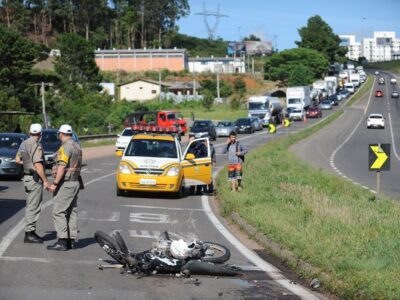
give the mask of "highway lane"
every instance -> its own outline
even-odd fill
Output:
[[[115,171],[119,159],[111,155],[87,161],[82,173],[87,187],[79,194],[79,221],[80,237],[77,250],[59,253],[47,251],[45,246],[53,243],[56,238],[51,215],[51,206],[46,204],[38,224],[38,232],[45,235],[45,245],[23,245],[23,230],[15,233],[15,239],[10,239],[8,245],[3,239],[23,218],[23,207],[19,206],[17,213],[4,215],[0,230],[3,238],[0,244],[0,298],[11,299],[64,299],[71,296],[80,299],[189,299],[242,299],[248,296],[263,299],[299,298],[295,293],[299,290],[297,284],[283,288],[282,283],[290,284],[289,280],[284,280],[279,270],[272,268],[268,274],[262,272],[218,231],[207,216],[203,203],[205,197],[187,196],[181,199],[172,199],[159,194],[143,194],[133,197],[117,197],[115,193]],[[139,279],[131,275],[125,276],[114,270],[99,271],[96,267],[100,258],[108,260],[107,256],[93,239],[93,233],[97,230],[107,231],[120,230],[130,248],[139,251],[148,249],[159,233],[166,229],[170,231],[177,237],[196,238],[220,242],[228,246],[232,251],[231,263],[245,267],[247,270],[242,278],[217,278],[205,276],[197,277],[201,283],[197,287],[193,280],[173,278],[169,276],[155,276]],[[241,142],[251,149],[265,143],[278,136],[294,133],[317,120],[311,120],[306,124],[298,122],[285,129],[278,129],[277,135],[269,135],[265,130],[252,135],[240,135]],[[24,197],[22,182],[1,181],[2,190],[0,205],[23,202]],[[225,141],[225,137],[214,143],[219,154]],[[227,161],[225,156],[218,154],[218,169]],[[49,199],[51,194],[46,193],[44,198]]]
[[[391,99],[390,95],[393,88],[398,89],[398,86],[393,86],[389,84],[391,76],[386,73],[382,73],[376,77],[385,77],[386,85],[378,85],[377,79],[370,93],[353,106],[346,109],[343,116],[313,136],[301,142],[291,149],[304,159],[309,161],[314,165],[325,169],[361,185],[376,192],[376,172],[372,172],[368,170],[368,150],[369,144],[382,143],[389,143],[392,145],[391,152],[391,171],[381,172],[381,192],[396,199],[400,199],[400,174],[398,171],[400,167],[400,160],[398,153],[400,138],[400,120],[399,99]],[[386,119],[386,124],[385,129],[367,129],[366,124],[366,118],[371,113],[382,113]],[[375,98],[375,91],[380,88],[384,93],[384,97],[380,98]]]

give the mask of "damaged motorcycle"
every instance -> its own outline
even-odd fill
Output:
[[[163,232],[159,239],[154,243],[152,248],[143,252],[135,253],[129,250],[124,240],[119,232],[115,231],[110,235],[101,231],[97,231],[94,236],[96,241],[107,254],[120,264],[121,268],[129,273],[150,275],[159,273],[166,274],[170,273],[179,274],[183,274],[184,276],[197,275],[231,276],[240,275],[240,268],[233,265],[226,264],[230,257],[230,250],[226,247],[220,244],[212,242],[194,240],[188,243],[182,240],[175,240],[171,239],[167,231]]]

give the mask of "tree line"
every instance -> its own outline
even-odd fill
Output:
[[[33,41],[48,46],[53,45],[58,34],[69,33],[75,33],[82,36],[93,45],[100,48],[131,48],[156,47],[160,46],[169,47],[171,42],[171,35],[177,30],[176,21],[180,18],[188,15],[190,10],[188,0],[2,0],[0,4],[0,19],[8,28],[12,28]]]
[[[298,30],[301,40],[296,42],[298,48],[289,49],[272,55],[266,59],[264,66],[265,79],[279,81],[282,86],[299,86],[311,84],[315,80],[320,78],[329,71],[330,64],[337,62],[342,63],[346,61],[347,48],[340,46],[340,37],[334,33],[332,29],[320,16],[316,15],[308,19],[307,26],[303,26]]]

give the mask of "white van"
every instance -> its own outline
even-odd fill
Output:
[[[349,82],[344,85],[345,90],[346,88],[350,94],[353,94],[355,92],[355,88],[353,83],[351,82]]]

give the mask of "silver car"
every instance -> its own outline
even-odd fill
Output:
[[[223,136],[230,136],[228,135],[232,132],[237,132],[237,129],[235,123],[232,121],[219,121],[217,124],[216,128],[216,132],[218,137]]]
[[[18,133],[0,133],[0,177],[12,177],[19,180],[23,175],[23,170],[22,165],[15,163],[15,157],[20,145],[24,140],[28,138],[26,134]]]
[[[332,109],[332,102],[329,100],[325,100],[321,102],[320,107],[323,110],[328,110]]]

